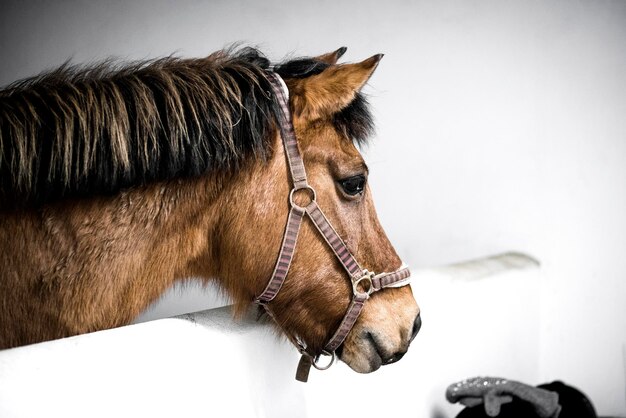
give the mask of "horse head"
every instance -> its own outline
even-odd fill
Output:
[[[368,183],[369,170],[357,146],[371,130],[372,124],[366,101],[360,91],[376,69],[382,55],[376,55],[359,63],[338,65],[334,62],[343,53],[341,49],[314,59],[296,60],[274,70],[283,77],[288,88],[293,127],[311,190],[315,190],[315,200],[354,257],[369,271],[386,272],[398,270],[402,263],[379,222]],[[235,286],[234,293],[244,295],[242,301],[261,294],[271,274],[281,242],[283,229],[289,212],[290,173],[278,128],[269,160],[252,166],[230,191],[228,211],[224,213],[220,252],[232,255],[222,270],[226,285]],[[297,236],[294,255],[284,284],[268,305],[278,327],[310,353],[321,353],[344,317],[353,296],[353,285],[346,271],[313,223],[305,218]],[[372,294],[342,346],[337,349],[338,356],[355,371],[366,373],[398,360],[404,355],[421,324],[419,309],[408,285]],[[295,194],[296,206],[303,207],[314,197],[309,192]]]

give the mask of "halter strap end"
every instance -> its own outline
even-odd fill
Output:
[[[305,383],[309,380],[308,379],[309,373],[313,363],[313,359],[307,354],[302,354],[297,367],[296,374],[296,380]]]

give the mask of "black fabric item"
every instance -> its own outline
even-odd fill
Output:
[[[560,381],[555,381],[550,383],[537,386],[540,388],[558,393],[559,397],[559,402],[562,408],[558,418],[598,418],[594,407],[589,399],[579,390]]]

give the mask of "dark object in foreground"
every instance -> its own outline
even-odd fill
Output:
[[[484,418],[488,417],[517,418],[597,418],[594,407],[586,396],[578,390],[559,381],[541,385],[535,387],[507,379],[490,377],[476,377],[451,384],[446,391],[446,397],[450,403],[459,402],[467,407],[457,415],[457,418]]]

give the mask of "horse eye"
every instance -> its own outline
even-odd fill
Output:
[[[359,194],[363,193],[366,181],[365,176],[361,175],[350,177],[339,181],[342,188],[345,193],[351,196],[355,196]]]

